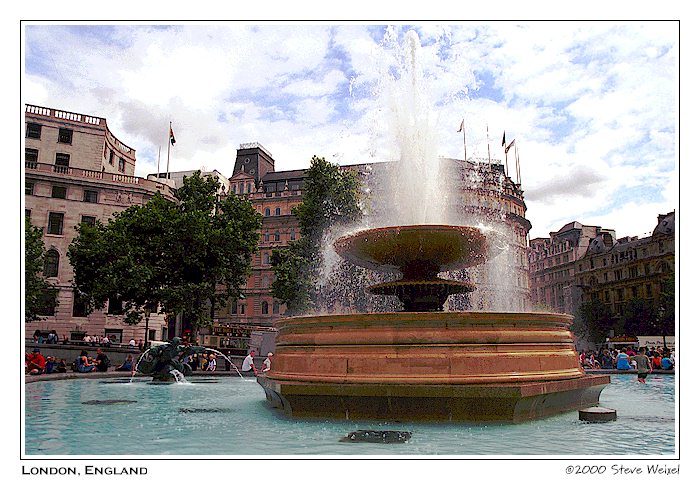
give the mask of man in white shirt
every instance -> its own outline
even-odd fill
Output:
[[[257,371],[254,364],[253,359],[255,355],[255,351],[251,350],[248,356],[246,356],[243,362],[242,367],[242,372],[249,372],[252,370],[255,375],[257,376]]]

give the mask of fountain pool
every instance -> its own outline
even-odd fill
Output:
[[[651,375],[645,385],[637,384],[636,375],[612,375],[611,382],[600,394],[600,406],[617,409],[618,420],[607,423],[590,424],[578,420],[578,413],[573,411],[520,424],[433,423],[323,420],[300,420],[286,417],[268,405],[263,391],[254,379],[235,376],[189,377],[190,383],[158,385],[138,376],[131,384],[128,378],[91,379],[33,382],[25,386],[25,455],[48,455],[71,456],[94,455],[154,456],[313,455],[343,456],[364,455],[396,456],[411,455],[487,456],[671,455],[675,454],[675,375]],[[409,442],[397,444],[358,443],[339,442],[342,437],[355,430],[388,430],[412,432]]]

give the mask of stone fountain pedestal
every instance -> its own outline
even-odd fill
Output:
[[[472,291],[474,286],[438,278],[438,272],[485,263],[488,250],[485,236],[476,228],[421,225],[370,230],[336,240],[335,249],[349,261],[370,268],[401,273],[403,279],[368,288],[373,293],[398,295],[404,303],[405,312],[292,317],[279,320],[273,369],[257,380],[265,391],[268,402],[293,417],[436,421],[482,421],[517,422],[596,405],[602,389],[611,381],[608,376],[586,374],[580,366],[570,330],[573,317],[561,314],[516,312],[444,312],[441,307],[450,293]]]
[[[596,405],[601,391],[610,381],[608,376],[587,374],[580,368],[569,327],[572,317],[565,315],[536,313],[440,312],[399,312],[391,313],[288,318],[280,321],[274,368],[267,376],[257,377],[270,404],[292,417],[445,421],[484,421],[517,422]]]

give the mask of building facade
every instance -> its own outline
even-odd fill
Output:
[[[587,226],[575,221],[565,225],[558,232],[551,232],[549,238],[535,238],[530,241],[529,258],[529,271],[532,301],[535,308],[543,308],[560,313],[575,314],[581,300],[580,293],[576,287],[576,263],[585,256],[592,241],[595,242],[596,238],[606,238],[612,244],[615,240],[615,231],[603,229],[598,226]]]
[[[162,183],[134,176],[136,152],[112,133],[103,118],[32,105],[27,105],[25,109],[24,212],[33,225],[42,228],[47,257],[44,275],[51,284],[58,288],[58,306],[52,311],[47,311],[40,321],[25,324],[26,335],[30,338],[36,329],[44,334],[55,329],[61,338],[81,340],[85,334],[113,337],[117,342],[128,342],[131,338],[159,340],[167,336],[164,319],[158,315],[151,315],[147,333],[144,325],[130,326],[123,323],[117,302],[111,302],[104,311],[96,311],[87,315],[83,306],[76,299],[73,284],[73,271],[67,256],[68,247],[77,234],[75,227],[82,223],[106,222],[114,214],[134,205],[143,205],[158,192],[170,199],[174,198],[170,187]]]
[[[597,299],[607,306],[614,319],[619,319],[623,316],[626,304],[635,299],[640,299],[658,307],[660,303],[663,282],[675,276],[675,211],[657,216],[656,226],[651,236],[641,238],[635,237],[624,237],[616,240],[604,231],[591,242],[584,256],[575,263],[575,282],[580,290],[581,300],[586,302]],[[628,334],[639,334],[639,332],[624,332]]]

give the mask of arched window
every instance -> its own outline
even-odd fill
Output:
[[[58,277],[59,259],[59,253],[55,249],[51,249],[47,251],[45,256],[44,271],[44,276],[48,278],[51,277]]]
[[[281,211],[280,207],[277,207],[275,210],[275,216],[279,216],[281,215]]]
[[[270,208],[268,207],[269,208],[265,208],[264,212],[264,216],[268,217],[269,215],[270,217]]]
[[[275,314],[279,314],[280,309],[280,305],[279,303],[275,301],[273,304],[272,313]]]
[[[263,301],[261,304],[261,310],[263,315],[267,315],[269,314],[269,310],[268,303],[267,301]]]
[[[280,233],[279,231],[275,231],[274,234],[274,240],[277,242],[281,241],[280,240]]]

